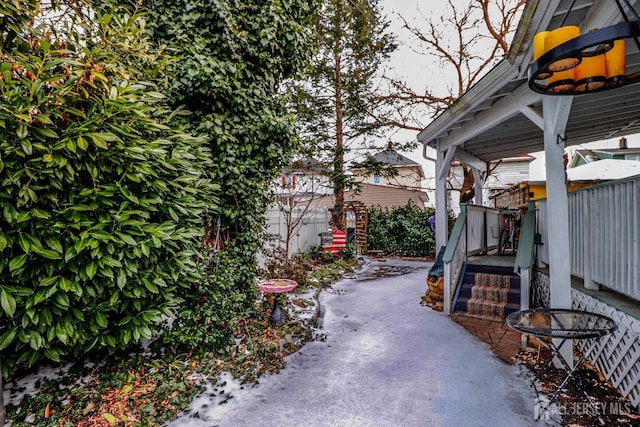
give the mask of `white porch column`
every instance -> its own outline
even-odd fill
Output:
[[[447,173],[438,173],[449,169],[449,165],[445,164],[446,157],[446,151],[442,150],[439,140],[435,147],[437,152],[436,157],[436,204],[436,255],[442,246],[446,246],[448,239],[448,214],[447,191],[446,185],[447,183]],[[450,148],[450,150],[454,150],[454,148]]]
[[[573,96],[543,96],[544,142],[546,168],[547,211],[548,225],[548,247],[550,263],[549,267],[550,275],[550,307],[555,308],[572,308],[571,291],[568,203],[566,180],[564,165],[564,143],[565,131],[573,100]],[[562,356],[573,365],[572,348],[572,343],[567,342],[562,349]]]

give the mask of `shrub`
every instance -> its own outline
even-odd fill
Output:
[[[435,256],[435,236],[428,226],[428,218],[435,213],[432,208],[420,208],[411,203],[391,210],[387,208],[373,207],[369,209],[369,217],[368,240],[369,250],[379,250],[386,254],[397,253],[408,256]]]
[[[186,296],[174,318],[170,327],[163,330],[159,342],[179,350],[210,350],[215,349],[221,352],[232,337],[238,320],[255,317],[252,311],[256,308],[254,303],[257,292],[257,286],[252,285],[253,293],[241,292],[234,287],[235,273],[237,268],[236,261],[223,253],[218,253],[217,258],[207,265],[201,266],[203,273],[202,280],[192,283],[184,294]]]
[[[14,43],[4,43],[0,68],[0,175],[2,182],[0,229],[0,345],[4,375],[15,363],[33,364],[44,357],[56,361],[66,354],[83,354],[94,347],[113,350],[152,336],[154,326],[178,304],[180,289],[199,278],[195,260],[201,244],[202,224],[215,190],[204,175],[210,159],[202,141],[171,127],[172,113],[167,107],[156,83],[163,83],[156,73],[169,58],[153,51],[146,41],[144,20],[123,10],[110,14],[97,14],[94,22],[66,39],[54,40],[35,31],[15,35]]]

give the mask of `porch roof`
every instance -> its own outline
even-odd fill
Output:
[[[507,57],[503,60],[418,135],[419,142],[434,149],[439,141],[441,151],[456,146],[455,157],[465,162],[485,162],[543,150],[544,144],[542,130],[542,95],[532,91],[527,84],[528,67],[532,57],[533,37],[538,32],[558,28],[572,0],[553,0],[549,1],[529,0],[526,6]],[[566,128],[566,146],[581,144],[640,132],[640,118],[638,111],[640,100],[640,84],[591,94],[575,96]],[[583,33],[620,22],[624,19],[616,6],[611,1],[577,0],[568,17],[565,25],[578,25]],[[640,53],[633,40],[627,40],[627,73],[640,72]],[[637,1],[630,1],[638,11]]]

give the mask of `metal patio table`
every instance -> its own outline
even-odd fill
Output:
[[[610,318],[601,314],[580,310],[552,308],[543,308],[519,311],[509,314],[506,319],[507,324],[516,331],[532,336],[549,339],[550,347],[552,351],[551,356],[532,380],[532,384],[539,399],[540,393],[534,382],[550,367],[551,361],[556,357],[560,362],[567,375],[550,399],[542,409],[541,413],[545,412],[567,386],[570,380],[574,378],[574,384],[586,398],[588,403],[599,417],[600,424],[605,424],[592,400],[584,389],[580,379],[574,376],[575,371],[579,368],[601,338],[615,331],[617,327],[616,322]],[[583,352],[578,361],[572,367],[559,351],[567,340],[581,340],[584,339],[592,339],[589,349]],[[555,344],[554,339],[560,339],[559,344]]]

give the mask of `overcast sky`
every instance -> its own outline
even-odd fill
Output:
[[[425,20],[421,15],[439,18],[446,13],[448,3],[444,0],[427,1],[417,0],[381,0],[383,12],[391,23],[390,30],[397,36],[400,46],[393,56],[389,67],[393,68],[396,75],[404,78],[416,88],[424,87],[428,80],[441,79],[446,80],[438,66],[424,56],[416,53],[411,49],[411,45],[415,46],[414,36],[407,31],[402,29],[402,22],[398,16],[400,14],[411,23],[420,25]],[[544,163],[544,153],[530,153],[537,159],[531,163],[529,180],[545,180]],[[422,147],[418,147],[413,153],[402,153],[422,165],[427,178],[432,178],[434,174],[434,167],[433,163],[424,159],[422,155]],[[569,147],[570,155],[578,149],[598,147],[603,148],[617,148],[619,137],[608,140],[590,144]],[[415,140],[418,132],[406,131],[396,131],[389,134],[387,139],[408,140]],[[640,135],[627,136],[629,147],[640,147]],[[428,179],[424,186],[432,188],[435,186],[433,179]],[[458,4],[466,4],[469,0],[453,0]],[[435,155],[430,151],[429,155],[433,157]]]

